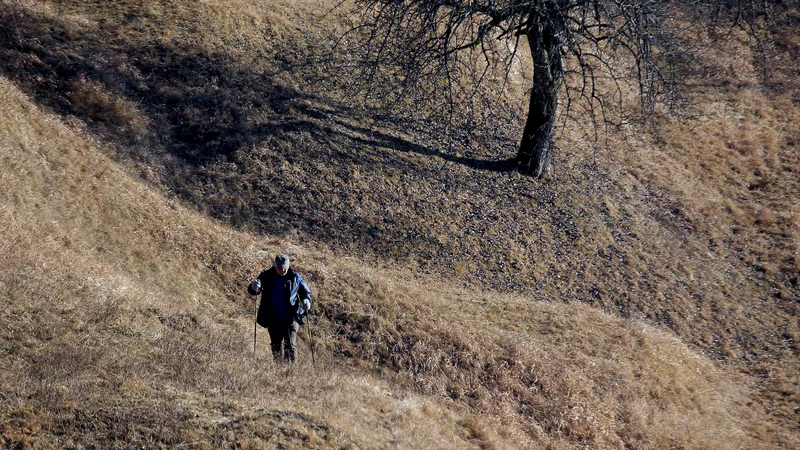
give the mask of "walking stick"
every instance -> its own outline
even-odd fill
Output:
[[[257,296],[254,296],[255,300],[254,305],[255,303],[255,307],[254,328],[254,357],[256,357],[256,351],[257,323],[257,319],[258,305]]]
[[[314,367],[316,367],[315,360],[315,353],[313,341],[313,336],[311,318],[309,314],[308,318],[309,326],[309,333],[310,343],[312,358],[312,363]]]

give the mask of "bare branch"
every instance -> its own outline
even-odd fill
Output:
[[[429,111],[443,111],[449,123],[460,105],[470,105],[487,83],[496,83],[503,94],[514,76],[513,70],[521,37],[525,35],[534,64],[532,76],[534,81],[526,132],[545,142],[534,143],[524,135],[517,159],[552,148],[552,128],[560,106],[562,118],[580,118],[572,112],[587,114],[597,131],[602,122],[612,123],[608,112],[623,113],[623,99],[628,91],[638,92],[641,116],[644,120],[653,115],[657,103],[673,104],[680,97],[677,67],[685,58],[681,29],[666,26],[674,16],[686,15],[705,20],[711,28],[739,28],[754,36],[760,33],[759,22],[775,0],[374,0],[356,0],[359,24],[347,33],[361,37],[359,51],[364,61],[360,88],[366,93],[381,85],[398,87],[387,92],[388,105],[397,106],[409,95],[430,106]],[[444,103],[434,101],[437,92],[444,95]],[[522,147],[535,144],[538,151]]]

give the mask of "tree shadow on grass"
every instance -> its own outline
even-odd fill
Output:
[[[352,141],[352,145],[384,148],[402,152],[415,152],[479,169],[506,170],[508,164],[452,155],[378,131],[350,124],[361,113],[332,101],[302,92],[297,86],[288,85],[280,75],[297,71],[276,49],[276,57],[265,56],[259,65],[245,65],[225,53],[210,53],[202,48],[150,39],[140,44],[119,39],[112,27],[80,31],[56,19],[21,10],[0,11],[0,47],[1,71],[37,101],[66,116],[74,116],[85,122],[93,133],[116,145],[117,150],[148,158],[168,155],[179,160],[181,164],[198,167],[220,158],[228,158],[238,151],[287,134],[306,131],[316,136],[332,136]]]
[[[364,112],[311,92],[294,83],[303,78],[298,65],[281,56],[282,49],[246,61],[195,46],[161,41],[148,35],[120,38],[113,24],[82,30],[56,18],[22,10],[0,9],[0,71],[40,104],[69,119],[78,117],[113,153],[114,158],[151,169],[141,171],[152,182],[195,205],[200,210],[235,227],[273,234],[290,234],[298,231],[320,242],[360,254],[396,255],[421,252],[431,259],[441,245],[428,233],[423,211],[406,212],[413,217],[386,217],[384,203],[404,201],[400,188],[375,196],[369,186],[352,186],[354,166],[362,173],[378,172],[402,177],[404,183],[417,183],[447,163],[494,173],[514,169],[512,160],[492,161],[440,150],[398,136],[406,124],[394,123],[395,118],[380,117],[376,126],[365,125]],[[363,200],[384,205],[362,213],[353,212]],[[283,166],[294,167],[301,175],[287,173]],[[444,182],[454,184],[464,180],[453,179]]]

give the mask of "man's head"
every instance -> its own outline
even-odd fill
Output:
[[[283,276],[287,273],[290,266],[289,257],[284,254],[279,254],[275,257],[274,266],[276,271],[279,276]]]

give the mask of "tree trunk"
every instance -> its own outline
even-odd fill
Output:
[[[553,158],[553,138],[558,102],[558,94],[563,78],[563,70],[560,49],[560,42],[552,21],[532,12],[527,37],[534,63],[533,87],[531,93],[528,116],[523,135],[516,158],[521,172],[539,178],[552,172]]]

